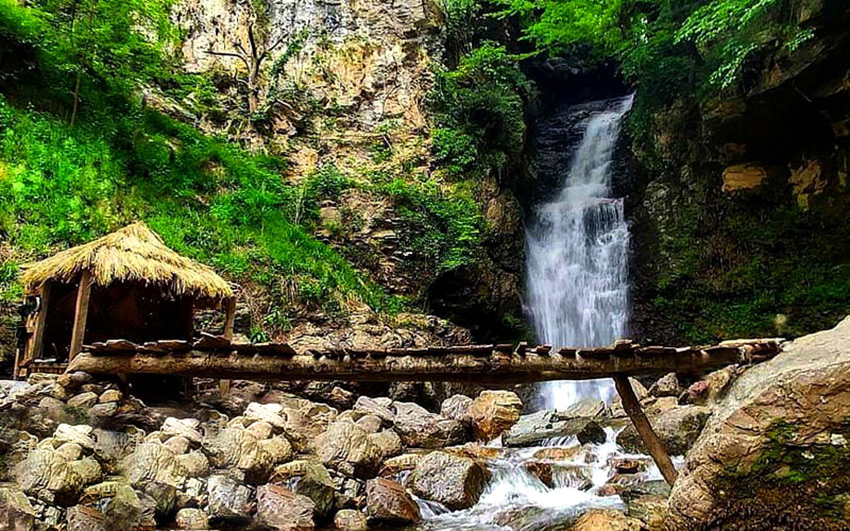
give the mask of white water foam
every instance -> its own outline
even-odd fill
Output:
[[[629,234],[621,199],[612,198],[611,162],[619,133],[621,119],[632,105],[632,95],[619,101],[613,110],[591,114],[586,123],[586,131],[573,158],[571,167],[556,198],[540,206],[526,231],[527,280],[527,309],[541,342],[557,346],[591,347],[608,345],[626,334],[628,314],[628,272],[627,253]],[[613,383],[608,379],[582,382],[552,382],[541,386],[546,408],[563,409],[585,397],[600,398],[609,403],[614,394]]]

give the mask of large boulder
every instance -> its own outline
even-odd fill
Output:
[[[318,437],[315,442],[316,452],[323,464],[329,467],[347,475],[365,478],[372,477],[376,474],[383,457],[381,449],[370,439],[369,434],[358,425],[347,422],[338,422],[329,426],[328,430]]]
[[[710,410],[702,406],[689,405],[672,407],[655,415],[648,411],[648,419],[670,455],[685,455],[699,436],[710,414]],[[617,443],[629,451],[639,453],[648,453],[642,440],[631,422],[617,435]]]
[[[310,498],[297,494],[286,488],[276,485],[269,484],[258,487],[257,492],[257,520],[260,525],[278,531],[314,530],[315,525],[313,519],[315,507]]]
[[[416,495],[426,499],[438,502],[453,510],[468,508],[477,502],[485,486],[488,476],[487,470],[475,461],[469,458],[457,456],[438,451],[419,459],[410,477],[409,486]]]
[[[669,502],[668,529],[763,529],[786,528],[791,521],[795,529],[848,529],[847,494],[850,490],[850,429],[847,424],[850,407],[850,319],[846,319],[833,329],[799,338],[771,360],[747,369],[730,387],[687,457],[686,467],[674,486]]]
[[[288,488],[296,494],[308,497],[313,501],[316,519],[321,521],[327,518],[333,510],[336,486],[328,471],[322,464],[309,460],[297,460],[277,467],[273,476],[272,481]]]
[[[604,509],[593,509],[581,515],[569,529],[569,531],[644,531],[645,527],[640,520],[626,516],[618,510]]]
[[[394,402],[395,416],[394,425],[404,444],[409,447],[434,448],[439,448],[463,443],[465,439],[465,431],[462,424],[458,421],[453,419],[447,419],[441,416],[429,412],[424,408],[414,403]]]
[[[521,416],[516,424],[504,433],[502,440],[505,446],[514,447],[540,446],[548,440],[554,438],[577,437],[580,443],[603,443],[606,439],[606,433],[596,420],[605,410],[604,402],[587,400],[579,403],[567,410],[562,411],[548,410],[542,410],[532,414]]]
[[[376,478],[368,481],[366,485],[367,512],[370,521],[377,523],[406,525],[418,522],[421,518],[418,507],[402,485],[395,481],[384,478]]]
[[[28,457],[16,466],[16,475],[18,479],[18,483],[26,494],[33,496],[49,504],[62,505],[71,505],[76,502],[84,486],[83,480],[67,458],[60,452],[48,449],[39,449],[30,453]]]
[[[140,485],[147,482],[155,482],[168,484],[180,488],[186,479],[186,473],[173,450],[164,444],[152,442],[148,442],[138,446],[134,452],[126,457],[122,463],[123,470],[132,485]]]
[[[471,426],[474,437],[478,440],[485,441],[491,441],[513,426],[519,420],[523,406],[522,402],[516,393],[501,390],[493,391],[484,391],[472,402],[467,410],[466,415]]]
[[[251,504],[250,500],[251,491],[245,486],[224,475],[212,475],[208,481],[207,491],[209,501],[208,510],[211,524],[216,525],[228,524],[233,525],[244,524],[250,521]]]
[[[0,529],[6,529],[13,531],[33,529],[35,525],[36,513],[30,502],[22,491],[5,488],[0,488]]]
[[[260,439],[254,430],[237,427],[229,427],[222,430],[215,436],[203,439],[203,450],[212,465],[217,468],[235,467],[244,472],[248,481],[255,485],[266,481],[276,465],[291,459],[292,455],[292,449],[287,439],[281,436],[274,437],[270,439]]]
[[[390,409],[389,404],[393,403],[389,398],[379,399],[373,399],[365,396],[361,396],[357,400],[354,406],[353,410],[377,416],[384,422],[391,425],[395,419],[395,415],[394,411]]]
[[[467,413],[474,399],[464,395],[456,394],[448,398],[442,402],[441,407],[440,414],[444,417],[464,422],[468,421]]]

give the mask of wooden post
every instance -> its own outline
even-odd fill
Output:
[[[82,349],[84,338],[92,283],[90,271],[84,270],[81,275],[77,295],[71,345],[69,356],[71,362]]]
[[[25,350],[19,363],[23,364],[33,359],[41,357],[43,348],[43,341],[51,287],[50,281],[45,281],[39,289],[39,295],[41,300],[40,307],[37,313],[28,317],[28,325],[31,325],[32,330],[32,334],[28,339]],[[19,367],[16,363],[15,372],[19,371]]]
[[[223,332],[223,336],[228,340],[232,340],[233,336],[235,318],[236,300],[234,296],[225,300],[224,305],[226,313]],[[219,385],[220,397],[223,398],[229,393],[231,386],[231,382],[228,378],[227,380],[220,380]]]
[[[649,453],[655,462],[664,478],[671,487],[674,483],[678,474],[663,444],[653,429],[642,409],[627,376],[623,374],[618,374],[613,376],[616,388],[621,398],[625,410],[643,441]]]

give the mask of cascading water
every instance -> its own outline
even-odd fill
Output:
[[[539,206],[526,234],[527,276],[527,308],[540,341],[556,346],[590,347],[607,345],[625,335],[628,315],[628,281],[627,262],[628,228],[624,215],[622,200],[612,198],[611,164],[622,116],[630,109],[632,100],[631,96],[617,101],[613,109],[593,114],[586,120],[586,130],[555,200]],[[610,401],[614,387],[609,379],[583,382],[552,382],[543,385],[541,390],[546,408],[563,409],[583,397],[592,397]]]
[[[597,346],[609,344],[625,334],[628,314],[627,246],[628,229],[624,216],[622,200],[613,198],[611,167],[621,119],[633,102],[630,96],[619,100],[589,104],[590,114],[581,122],[582,138],[572,155],[569,171],[563,173],[556,198],[538,208],[526,234],[527,264],[527,307],[541,341],[557,346]],[[606,427],[606,443],[581,445],[575,438],[548,441],[547,447],[507,450],[486,463],[493,476],[477,504],[468,510],[452,512],[435,503],[418,500],[425,522],[419,529],[431,531],[474,530],[546,531],[563,528],[564,522],[592,507],[622,507],[622,499],[599,489],[613,477],[615,460],[627,458],[641,460],[648,466],[643,480],[660,478],[658,471],[645,456],[623,454],[616,444],[616,430]],[[562,410],[584,398],[610,400],[614,391],[610,380],[585,382],[553,382],[543,387],[544,407]],[[551,467],[552,481],[547,486],[532,472],[529,463]],[[568,155],[558,141],[545,164],[559,168],[557,161]],[[547,452],[558,446],[558,452]]]

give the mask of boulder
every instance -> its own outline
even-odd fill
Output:
[[[487,470],[482,466],[471,459],[437,451],[419,459],[411,475],[409,486],[416,495],[426,499],[438,502],[453,510],[468,508],[477,502],[485,486],[488,476]]]
[[[439,448],[463,443],[465,439],[465,431],[462,424],[458,421],[453,419],[447,419],[441,416],[429,412],[422,407],[414,403],[394,402],[395,412],[394,428],[399,434],[404,444],[409,447],[434,448]]]
[[[395,431],[391,430],[384,430],[378,433],[373,433],[369,435],[369,439],[381,450],[382,460],[402,454],[403,448],[400,436]]]
[[[324,404],[317,404],[304,400],[298,402],[297,407],[284,407],[283,411],[286,421],[284,429],[284,433],[296,451],[300,453],[312,453],[315,449],[314,443],[317,437],[321,434],[336,420],[337,414],[336,410]]]
[[[105,391],[99,396],[98,401],[101,404],[116,402],[119,402],[123,397],[122,392],[116,389],[110,389]]]
[[[552,410],[542,410],[532,414],[522,416],[514,426],[503,435],[502,441],[505,446],[512,447],[519,447],[540,446],[548,440],[554,438],[577,437],[580,443],[602,443],[607,439],[604,429],[590,416],[574,416],[568,411],[560,412]]]
[[[209,528],[208,518],[205,513],[199,509],[195,508],[185,508],[178,511],[175,518],[175,522],[177,529],[195,531]]]
[[[486,441],[491,441],[513,426],[519,420],[523,406],[522,402],[516,393],[498,390],[500,391],[483,391],[470,405],[466,413],[474,435],[477,440]]]
[[[67,401],[68,406],[73,408],[86,409],[90,408],[96,404],[97,404],[99,396],[93,392],[85,392],[74,396]]]
[[[569,529],[569,531],[644,531],[645,529],[641,521],[627,516],[618,510],[606,509],[593,509],[581,515]]]
[[[102,470],[99,463],[95,459],[88,457],[82,459],[69,462],[69,465],[76,474],[82,486],[86,486],[99,481],[102,475]]]
[[[10,531],[22,531],[35,528],[36,513],[30,502],[22,491],[5,488],[0,488],[0,529],[7,529]]]
[[[473,402],[473,399],[464,395],[457,394],[448,398],[442,402],[440,413],[443,417],[460,421],[465,423],[469,421],[466,414],[470,406]]]
[[[257,522],[262,526],[275,530],[284,531],[309,530],[315,528],[313,517],[315,510],[314,503],[308,497],[296,494],[290,490],[277,485],[268,484],[257,488]]]
[[[675,373],[669,373],[658,380],[649,388],[649,395],[656,397],[678,397],[682,391],[677,377]]]
[[[165,420],[160,431],[165,435],[169,437],[177,436],[181,436],[195,444],[200,444],[203,438],[202,434],[198,431],[199,421],[195,419],[179,419],[172,417],[165,418]]]
[[[324,465],[348,475],[364,478],[373,477],[376,473],[383,457],[381,450],[369,437],[363,429],[355,424],[344,422],[340,422],[329,425],[328,430],[315,440],[316,453]]]
[[[251,431],[240,427],[230,427],[222,430],[215,436],[203,440],[203,450],[208,457],[211,464],[217,468],[224,468],[235,467],[244,472],[248,481],[253,484],[258,484],[267,480],[275,465],[282,463],[291,458],[292,450],[287,439],[279,436],[271,439],[261,440]]]
[[[382,477],[395,477],[404,472],[412,471],[416,466],[422,455],[410,453],[408,454],[404,454],[391,458],[385,460],[380,470],[379,475]]]
[[[710,410],[706,407],[689,405],[687,406],[678,406],[664,411],[657,415],[648,414],[649,421],[670,455],[685,455],[696,440],[703,428],[710,414]],[[647,453],[642,440],[632,424],[628,424],[617,436],[617,443],[630,452]]]
[[[142,515],[143,509],[142,503],[137,494],[129,485],[119,485],[114,496],[109,499],[102,510],[107,522],[112,526],[117,522],[121,523],[122,528],[129,529],[135,528],[138,525]]]
[[[750,190],[758,187],[768,178],[768,171],[763,165],[755,163],[748,163],[729,166],[723,170],[722,175],[723,184],[722,191],[726,193],[738,192],[744,190]]]
[[[265,422],[277,429],[284,429],[286,422],[281,413],[283,409],[279,404],[261,404],[253,402],[249,404],[244,413],[245,418],[255,422],[258,421]]]
[[[368,527],[367,518],[359,511],[351,509],[344,509],[337,512],[334,517],[333,526],[337,531],[367,531]]]
[[[211,525],[235,525],[244,524],[250,521],[251,501],[251,493],[250,489],[223,475],[214,475],[209,477],[207,487],[209,516]]]
[[[104,515],[98,510],[84,506],[78,505],[68,509],[66,513],[66,521],[67,531],[108,531],[106,519]]]
[[[336,486],[325,467],[317,462],[308,460],[297,460],[277,467],[273,476],[273,481],[287,487],[295,493],[309,498],[313,501],[316,519],[320,521],[326,519],[331,513],[334,506],[334,499]]]
[[[620,496],[627,506],[627,515],[640,520],[644,522],[650,531],[662,531],[665,525],[667,510],[667,502],[670,492],[670,488],[665,480],[653,480],[628,486],[620,492]]]
[[[71,426],[67,424],[60,424],[53,435],[53,439],[60,444],[67,442],[72,442],[77,444],[82,448],[90,451],[94,449],[95,445],[95,441],[91,436],[93,429],[89,426],[83,425]]]
[[[382,420],[375,415],[371,414],[367,414],[362,417],[355,422],[357,425],[364,429],[367,433],[372,434],[379,432],[382,426]]]
[[[402,485],[395,481],[384,478],[375,478],[366,482],[366,497],[367,513],[370,521],[380,524],[393,524],[404,525],[416,523],[422,519],[418,507]]]
[[[49,504],[62,505],[72,505],[76,502],[83,488],[82,479],[66,457],[54,450],[46,449],[38,449],[30,453],[27,458],[16,466],[16,475],[20,486],[26,494],[33,496]]]
[[[382,405],[379,400],[374,399],[364,396],[362,396],[357,399],[353,409],[355,411],[360,411],[367,414],[371,414],[376,416],[389,425],[393,423],[395,419],[395,413],[391,410],[389,405]],[[391,404],[391,400],[386,399]]]
[[[131,434],[123,432],[98,429],[94,429],[91,433],[91,437],[95,440],[95,446],[93,451],[94,455],[98,460],[106,473],[111,474],[119,474],[121,461],[128,455],[132,453],[139,442],[141,433]]]
[[[797,529],[846,529],[845,499],[850,465],[847,420],[850,409],[850,319],[845,319],[833,329],[798,338],[772,359],[749,368],[732,383],[687,457],[686,465],[671,493],[667,526],[672,529],[714,528],[767,529],[786,527],[790,521]]]
[[[150,442],[139,445],[134,452],[126,457],[122,463],[122,468],[126,476],[132,485],[140,485],[146,482],[154,482],[165,483],[177,487],[181,487],[186,477],[186,472],[178,460],[176,454],[168,447],[163,444]]]

